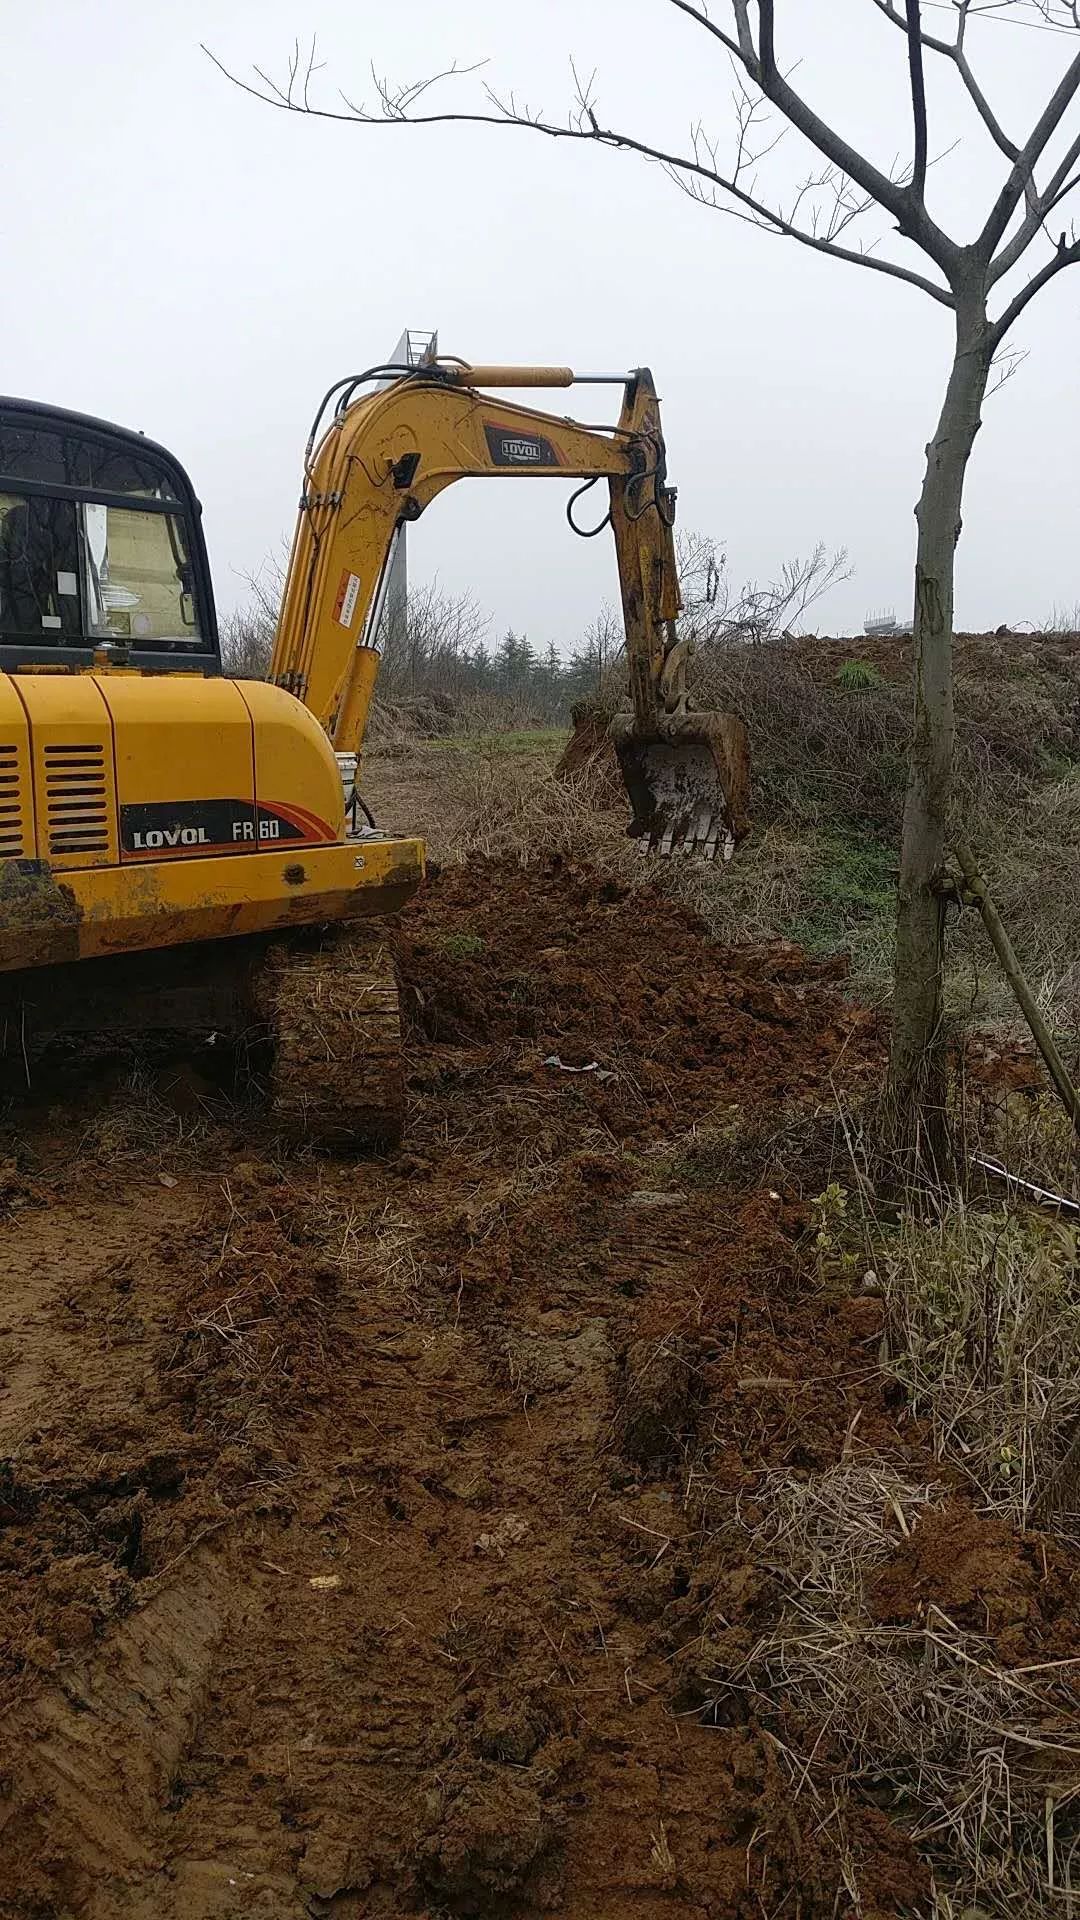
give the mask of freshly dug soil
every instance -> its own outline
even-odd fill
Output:
[[[480,862],[437,875],[397,931],[410,1071],[407,1145],[391,1157],[348,1163],[281,1151],[264,1121],[167,1064],[135,1081],[95,1064],[13,1117],[0,1183],[5,1282],[0,1314],[0,1908],[5,1920],[293,1920],[297,1916],[637,1920],[869,1919],[924,1911],[929,1878],[901,1824],[857,1793],[839,1824],[794,1787],[777,1740],[753,1721],[721,1727],[709,1711],[711,1670],[768,1622],[777,1597],[728,1524],[766,1470],[827,1468],[851,1442],[925,1470],[922,1440],[878,1366],[879,1304],[822,1292],[801,1252],[807,1195],[827,1183],[835,1098],[871,1094],[882,1056],[874,1020],[842,1001],[833,974],[788,947],[728,954],[650,889],[625,894],[580,865]],[[960,1493],[880,1570],[873,1598],[883,1620],[914,1618],[935,1593],[948,1611],[971,1607],[992,1566],[993,1632],[1037,1645],[1041,1608],[1057,1651],[1080,1640],[1070,1569],[971,1513]],[[863,1905],[844,1892],[853,1865]]]
[[[553,1072],[573,1071],[575,1102],[623,1138],[650,1139],[713,1118],[733,1104],[746,1111],[765,1101],[776,1108],[820,1098],[830,1071],[841,1061],[850,1077],[881,1056],[873,1019],[826,989],[846,970],[842,959],[814,961],[789,944],[730,952],[711,944],[696,916],[647,886],[632,892],[572,862],[552,859],[544,869],[485,859],[445,871],[402,929],[401,956],[405,1014],[422,1038],[441,1046],[517,1050],[519,1074],[550,1090]]]

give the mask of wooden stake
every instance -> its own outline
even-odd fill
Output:
[[[972,850],[966,841],[958,839],[952,843],[969,894],[979,909],[995,952],[1027,1022],[1058,1094],[1076,1129],[1080,1135],[1080,1096],[1071,1079],[1051,1034],[1038,1008],[1007,933],[991,897]]]

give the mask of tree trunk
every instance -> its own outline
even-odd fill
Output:
[[[993,350],[986,319],[984,288],[958,300],[955,355],[937,430],[927,449],[927,466],[916,515],[918,529],[914,608],[914,714],[904,819],[897,921],[889,1108],[893,1141],[909,1170],[934,1172],[944,1168],[947,1147],[940,1028],[944,905],[941,889],[952,782],[954,724],[952,669],[954,555],[960,533],[963,484],[980,417]]]

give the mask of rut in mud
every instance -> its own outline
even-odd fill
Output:
[[[780,1740],[718,1686],[776,1607],[775,1589],[730,1522],[771,1469],[824,1470],[858,1447],[921,1472],[926,1454],[894,1388],[878,1371],[879,1303],[821,1290],[800,1255],[808,1196],[827,1181],[837,1100],[870,1097],[882,1062],[875,1021],[843,1001],[831,973],[789,947],[729,954],[709,945],[694,920],[647,890],[630,895],[575,864],[479,863],[439,874],[399,928],[411,1102],[404,1150],[360,1165],[280,1155],[264,1124],[224,1103],[189,1070],[159,1066],[153,1086],[96,1076],[22,1112],[0,1175],[6,1284],[0,1317],[0,1775],[0,1914],[82,1920],[395,1915],[746,1920],[786,1912],[814,1920],[857,1912],[844,1891],[854,1862],[867,1916],[916,1910],[929,1882],[902,1823],[865,1795],[834,1821],[814,1793],[795,1794]],[[874,1590],[884,1618],[915,1617],[927,1591],[993,1555],[1000,1629],[1032,1646],[1076,1644],[1076,1597],[1066,1571],[978,1520],[959,1496],[935,1516],[924,1553],[900,1536]]]

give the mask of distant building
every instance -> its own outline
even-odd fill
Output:
[[[906,635],[912,633],[913,621],[909,618],[899,622],[893,609],[877,611],[867,615],[864,621],[864,634],[868,636],[897,635]]]

